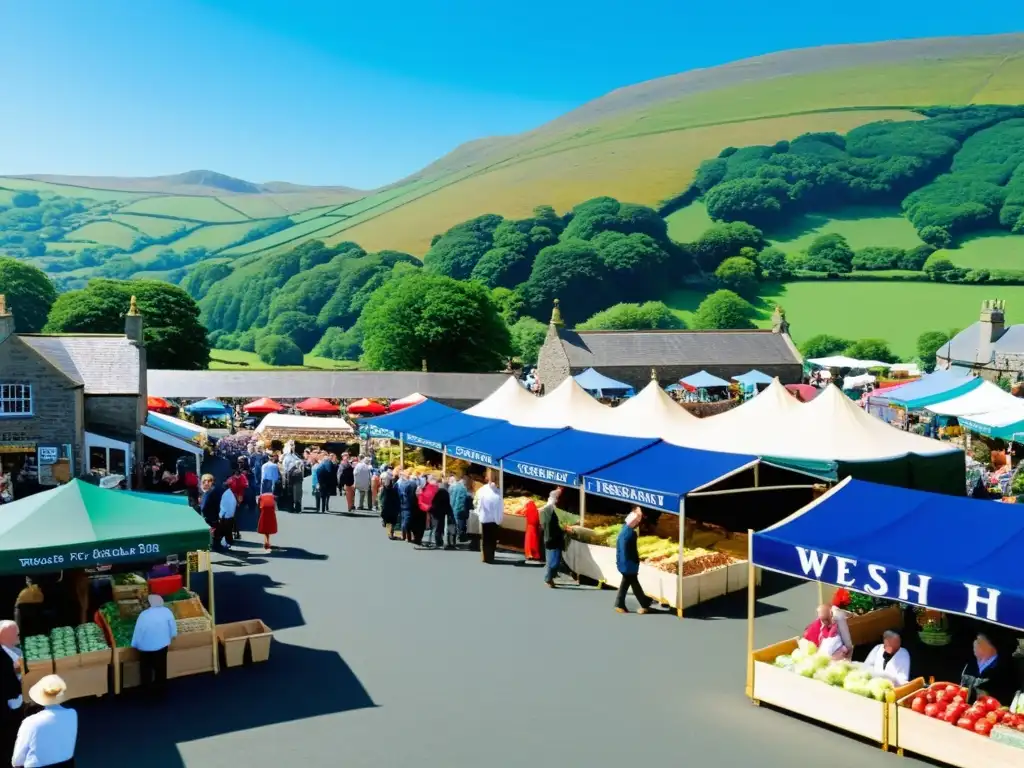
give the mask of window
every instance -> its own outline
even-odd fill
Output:
[[[33,414],[32,403],[31,385],[25,384],[0,384],[0,417],[7,416],[29,416]]]

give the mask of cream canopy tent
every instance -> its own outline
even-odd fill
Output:
[[[469,415],[487,418],[509,419],[512,414],[530,412],[538,403],[540,398],[529,393],[515,378],[510,376],[501,386],[485,399],[464,412]]]
[[[980,385],[966,393],[941,402],[925,406],[925,410],[941,415],[952,416],[968,416],[995,411],[1008,408],[1016,408],[1024,412],[1024,401],[1006,392],[996,385],[985,380]]]
[[[573,378],[569,377],[550,393],[534,400],[531,408],[516,409],[505,416],[511,424],[519,426],[557,428],[571,427],[576,429],[607,434],[615,434],[620,422],[614,417],[614,409],[600,403],[584,390]]]
[[[695,429],[701,420],[682,407],[663,391],[657,381],[652,381],[636,395],[611,410],[611,420],[603,426],[612,430],[606,433],[632,437],[658,437],[670,441],[677,442]],[[589,426],[588,431],[599,431]]]
[[[836,356],[808,359],[807,362],[824,368],[839,368],[862,369],[875,368],[879,367],[886,368],[890,368],[889,364],[880,361],[872,360],[860,360],[840,355]]]
[[[780,440],[780,436],[792,431],[800,419],[802,405],[777,378],[759,394],[742,404],[723,413],[702,419],[697,419],[692,428],[682,436],[682,445],[706,450],[760,454],[771,454],[770,448]]]
[[[350,439],[354,431],[352,427],[343,417],[318,417],[277,413],[271,413],[264,417],[254,433],[266,440],[288,441],[293,439],[302,442],[333,441],[338,442]]]

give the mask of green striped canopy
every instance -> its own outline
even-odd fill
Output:
[[[208,526],[196,512],[176,499],[162,500],[155,496],[104,489],[76,479],[66,485],[0,506],[0,574],[40,572],[89,567],[97,565],[139,561],[160,562],[168,556],[209,548],[210,535]]]

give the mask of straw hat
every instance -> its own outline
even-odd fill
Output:
[[[65,699],[67,688],[65,681],[58,675],[52,674],[43,677],[30,688],[28,695],[36,703],[44,707],[59,704]]]

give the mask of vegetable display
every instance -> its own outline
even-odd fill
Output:
[[[674,574],[678,574],[679,547],[678,542],[660,536],[648,535],[638,537],[637,546],[640,560],[661,570]],[[683,558],[683,576],[690,576],[726,567],[742,560],[725,551],[719,551],[702,546],[684,547]],[[576,537],[589,543],[604,546],[614,547],[622,526],[621,522],[612,525],[600,526],[590,530],[589,535],[579,531]],[[740,551],[735,541],[719,535],[709,536],[702,532],[703,536],[695,537],[695,541],[731,551]],[[741,550],[746,553],[747,545],[743,541]]]
[[[839,687],[854,694],[880,701],[884,701],[888,692],[894,689],[892,681],[885,677],[875,676],[867,669],[856,663],[844,661],[834,661],[829,657],[820,653],[814,643],[804,639],[799,639],[797,648],[790,654],[780,655],[774,661],[774,665],[793,672],[798,675],[816,680],[832,686]]]
[[[1024,733],[1024,714],[1015,713],[1008,707],[1001,706],[999,701],[990,696],[980,696],[973,705],[968,705],[969,690],[955,684],[939,682],[916,693],[910,701],[910,708],[916,712],[988,738],[995,726],[999,725]]]
[[[140,575],[133,572],[116,574],[111,577],[112,583],[116,586],[143,586],[147,584],[146,580]]]
[[[110,630],[116,647],[120,648],[129,647],[133,636],[137,617],[123,617],[116,602],[109,602],[100,607],[100,611]]]
[[[56,627],[51,631],[50,638],[50,645],[53,659],[61,659],[76,655],[78,652],[74,631],[70,626]]]
[[[24,638],[22,645],[25,659],[29,662],[48,660],[52,659],[52,654],[49,637],[42,635],[35,635]]]
[[[74,633],[79,653],[88,653],[98,651],[109,650],[109,646],[102,630],[97,624],[91,622],[80,625],[74,629]]]

